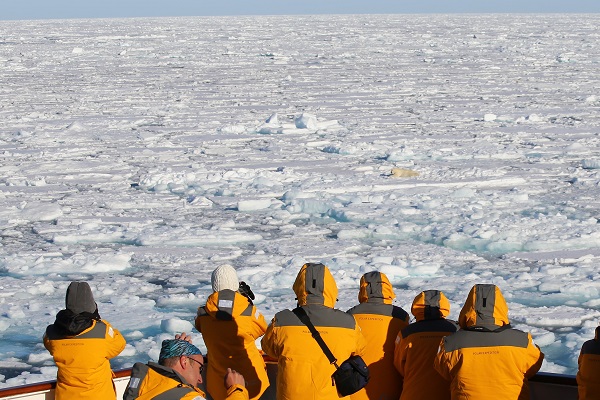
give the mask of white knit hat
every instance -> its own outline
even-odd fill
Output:
[[[239,283],[236,271],[231,265],[226,264],[218,267],[214,270],[211,277],[211,282],[214,293],[226,289],[237,291],[239,288]]]

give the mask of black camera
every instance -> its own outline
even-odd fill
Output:
[[[240,281],[238,292],[250,300],[251,305],[253,299],[254,301],[255,297],[255,296],[248,284],[247,285],[244,281]]]

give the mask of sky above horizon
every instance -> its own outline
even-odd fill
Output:
[[[479,0],[460,0],[452,2],[444,2],[440,0],[425,0],[418,2],[393,2],[389,0],[372,0],[368,2],[361,0],[305,0],[300,2],[269,0],[228,0],[216,2],[193,0],[175,0],[167,2],[156,0],[106,0],[102,2],[83,2],[79,0],[23,0],[19,1],[4,1],[0,11],[0,20],[58,19],[180,16],[254,15],[337,14],[465,13],[600,13],[600,2],[593,0],[531,0],[526,2],[519,0],[491,0],[483,2]]]

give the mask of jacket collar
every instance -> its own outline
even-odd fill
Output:
[[[190,386],[182,376],[176,371],[169,367],[164,366],[159,364],[155,362],[148,362],[148,366],[157,373],[163,376],[174,380],[184,385]]]

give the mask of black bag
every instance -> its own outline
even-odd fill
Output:
[[[323,340],[321,336],[312,323],[306,312],[301,306],[293,310],[293,311],[304,324],[308,327],[311,332],[313,337],[320,346],[330,362],[336,367],[336,371],[331,375],[335,382],[337,390],[340,396],[344,397],[355,393],[367,385],[370,378],[369,370],[363,359],[358,355],[351,356],[340,365],[337,364],[337,360]]]
[[[364,387],[365,387],[369,380],[370,376],[369,370],[362,357],[357,355],[352,356],[342,363],[332,376],[336,383],[337,390],[341,396],[347,396],[357,392]]]

